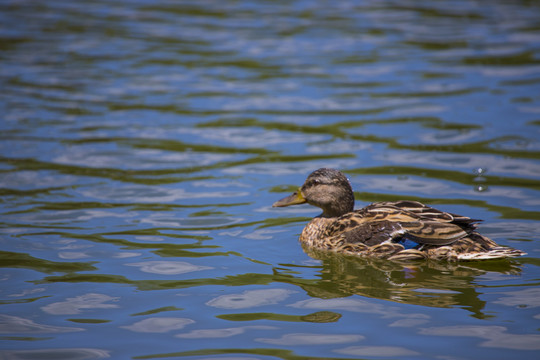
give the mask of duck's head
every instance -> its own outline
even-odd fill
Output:
[[[325,168],[321,168],[311,173],[301,187],[294,193],[274,203],[272,207],[282,207],[299,204],[307,203],[321,208],[323,212],[321,216],[326,217],[336,217],[354,210],[354,196],[352,188],[346,176],[338,170]]]

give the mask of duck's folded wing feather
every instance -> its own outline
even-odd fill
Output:
[[[401,200],[403,201],[378,203],[379,206],[384,204],[384,207],[393,207],[401,211],[411,213],[425,219],[430,219],[439,222],[451,222],[463,226],[469,226],[473,229],[475,227],[474,223],[482,222],[478,219],[473,219],[469,217],[442,211],[431,207],[416,201],[406,200]]]
[[[399,241],[402,239],[409,239],[421,244],[425,244],[442,246],[450,244],[468,235],[468,232],[456,225],[449,223],[441,223],[432,221],[418,222],[404,222],[382,221],[368,222],[361,223],[353,228],[341,232],[340,236],[348,243],[362,243],[369,246],[373,246],[388,241]],[[339,234],[334,231],[334,236]]]
[[[362,243],[368,246],[372,246],[380,244],[387,241],[401,238],[405,232],[405,231],[400,223],[389,221],[378,221],[372,222],[367,221],[363,222],[358,222],[354,227],[348,228],[343,231],[334,231],[334,236],[337,235],[342,237],[344,241],[351,244],[358,243]]]
[[[416,222],[410,222],[400,223],[404,231],[403,237],[411,239],[422,244],[437,245],[441,246],[453,243],[469,234],[466,230],[459,226],[451,223],[442,223],[434,221],[420,221]]]

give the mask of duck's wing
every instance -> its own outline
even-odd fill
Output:
[[[405,200],[401,201],[393,202],[381,202],[372,204],[367,207],[372,209],[383,208],[395,209],[414,214],[425,220],[430,220],[444,223],[449,222],[464,227],[473,229],[477,227],[475,224],[483,220],[475,219],[464,216],[442,211],[431,207],[417,201]]]
[[[420,203],[409,201],[396,202],[389,202],[372,204],[360,210],[344,215],[336,220],[327,230],[327,236],[339,236],[349,243],[362,243],[369,246],[373,246],[388,241],[399,241],[403,239],[410,239],[419,244],[427,244],[440,246],[450,244],[468,235],[475,228],[471,225],[475,220],[440,211],[426,206]]]

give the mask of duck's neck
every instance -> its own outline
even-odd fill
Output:
[[[354,211],[354,197],[351,197],[338,202],[331,203],[329,206],[322,208],[323,212],[319,217],[330,218],[336,218],[350,212]]]

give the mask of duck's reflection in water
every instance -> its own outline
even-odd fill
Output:
[[[322,261],[322,267],[320,271],[320,279],[314,283],[300,285],[310,296],[325,299],[357,295],[409,304],[437,307],[462,307],[472,312],[474,317],[483,318],[488,316],[482,312],[486,302],[480,299],[481,292],[477,283],[478,277],[494,273],[512,275],[518,274],[522,271],[517,261],[504,259],[500,260],[451,263],[447,262],[425,261],[402,263],[381,259],[347,256],[331,252],[304,248],[307,254],[314,258]]]

